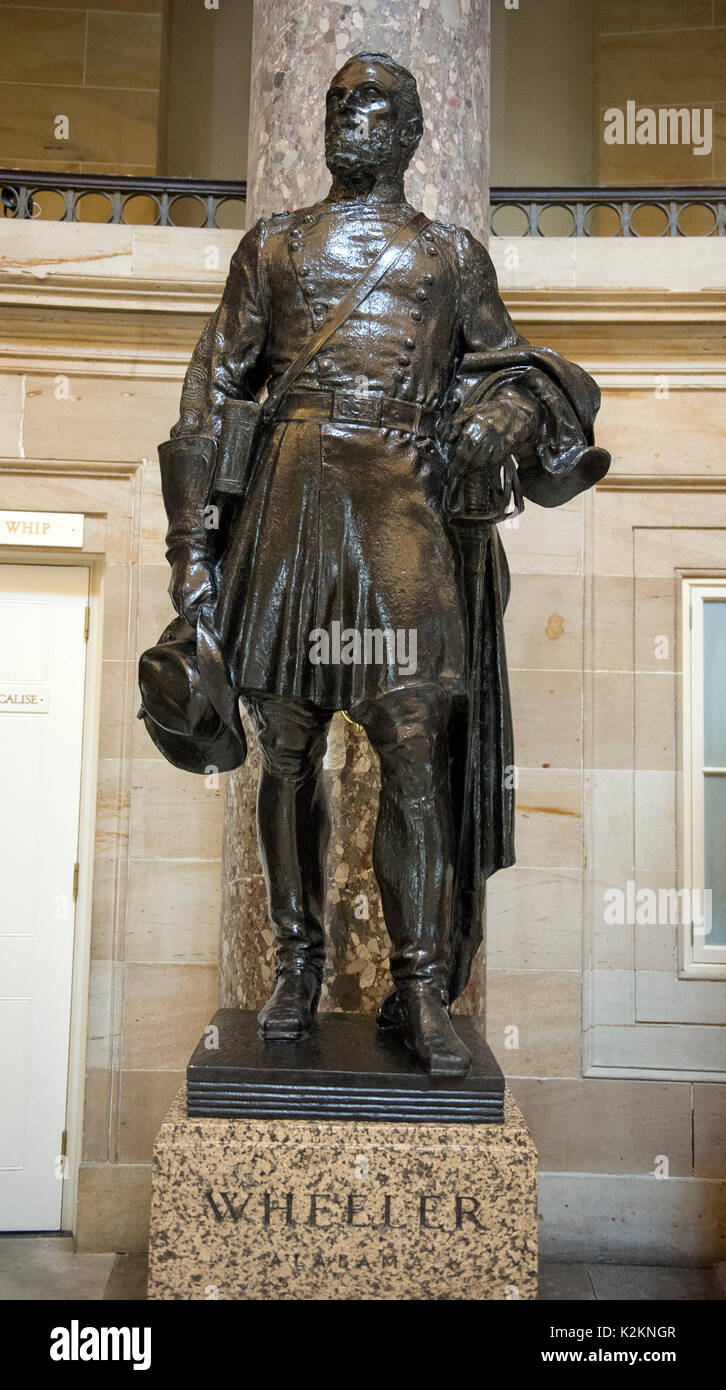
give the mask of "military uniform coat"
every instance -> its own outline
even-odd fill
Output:
[[[464,988],[481,931],[482,894],[485,877],[514,861],[512,728],[503,633],[510,578],[496,526],[452,530],[441,513],[446,467],[442,453],[422,439],[368,424],[291,418],[283,403],[240,505],[227,503],[216,570],[218,597],[198,627],[200,665],[210,696],[222,715],[235,691],[261,691],[352,711],[361,701],[410,686],[434,684],[452,695],[451,774],[457,841],[452,998]],[[523,493],[544,506],[559,505],[607,470],[609,456],[593,447],[592,423],[599,404],[599,390],[585,372],[546,349],[534,349],[517,332],[500,298],[489,253],[469,232],[432,221],[301,375],[294,392],[374,393],[437,411],[455,384],[483,401],[503,385],[514,386],[540,402],[541,436],[519,470]],[[187,372],[175,435],[219,436],[225,400],[251,398],[276,383],[328,312],[414,211],[404,202],[323,201],[309,208],[257,222],[235,251],[221,304],[204,330]],[[310,659],[312,632],[344,629],[417,631],[417,669],[402,671],[398,662],[315,665]]]
[[[239,513],[227,530],[214,629],[234,687],[309,699],[324,707],[352,709],[361,701],[409,685],[434,684],[454,693],[464,691],[465,631],[451,545],[441,517],[442,457],[420,438],[363,424],[280,419],[269,437]],[[271,389],[324,317],[413,211],[404,201],[372,206],[323,201],[308,209],[258,222],[234,254],[222,303],[198,345],[187,376],[177,433],[219,434],[224,399],[252,395],[264,380]],[[517,345],[521,341],[498,296],[494,271],[485,249],[467,232],[432,222],[308,367],[294,388],[356,394],[376,393],[434,410],[444,399],[463,353]],[[416,664],[394,660],[387,642],[383,662],[322,663],[311,661],[311,633],[330,632],[415,632]]]

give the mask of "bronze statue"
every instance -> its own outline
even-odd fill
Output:
[[[513,752],[502,621],[510,580],[495,523],[530,499],[544,506],[559,505],[604,476],[610,457],[592,444],[599,389],[581,369],[521,338],[503,305],[490,257],[470,232],[426,219],[406,202],[403,179],[424,127],[414,76],[386,55],[362,52],[344,64],[327,91],[325,153],[333,184],[322,202],[256,222],[233,256],[223,297],[194,350],[183,388],[180,418],[160,452],[173,602],[180,616],[141,662],[142,716],[167,758],[193,770],[236,767],[246,755],[239,696],[258,735],[262,760],[257,811],[260,849],[277,949],[276,987],[258,1018],[264,1038],[295,1040],[309,1029],[317,1007],[324,967],[325,862],[330,828],[321,772],[331,715],[341,709],[362,725],[380,760],[382,785],[373,859],[391,944],[392,990],[377,1012],[378,1027],[398,1030],[418,1062],[434,1074],[463,1075],[471,1060],[449,1017],[450,1004],[464,990],[480,938],[485,879],[513,861]]]

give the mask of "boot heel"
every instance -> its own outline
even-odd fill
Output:
[[[399,1032],[403,1026],[398,990],[394,989],[383,999],[376,1012],[376,1024],[379,1031],[384,1032]]]

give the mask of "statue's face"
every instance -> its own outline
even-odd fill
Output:
[[[411,154],[411,140],[401,139],[409,123],[400,122],[396,106],[397,78],[375,62],[367,62],[356,59],[345,65],[332,81],[327,95],[325,133],[326,163],[332,175],[348,185],[364,184],[377,174],[402,172]]]

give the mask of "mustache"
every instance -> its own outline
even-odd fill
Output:
[[[332,153],[339,150],[354,152],[389,153],[396,149],[399,143],[392,130],[379,128],[369,131],[366,127],[353,124],[327,128],[325,134],[325,148]]]

